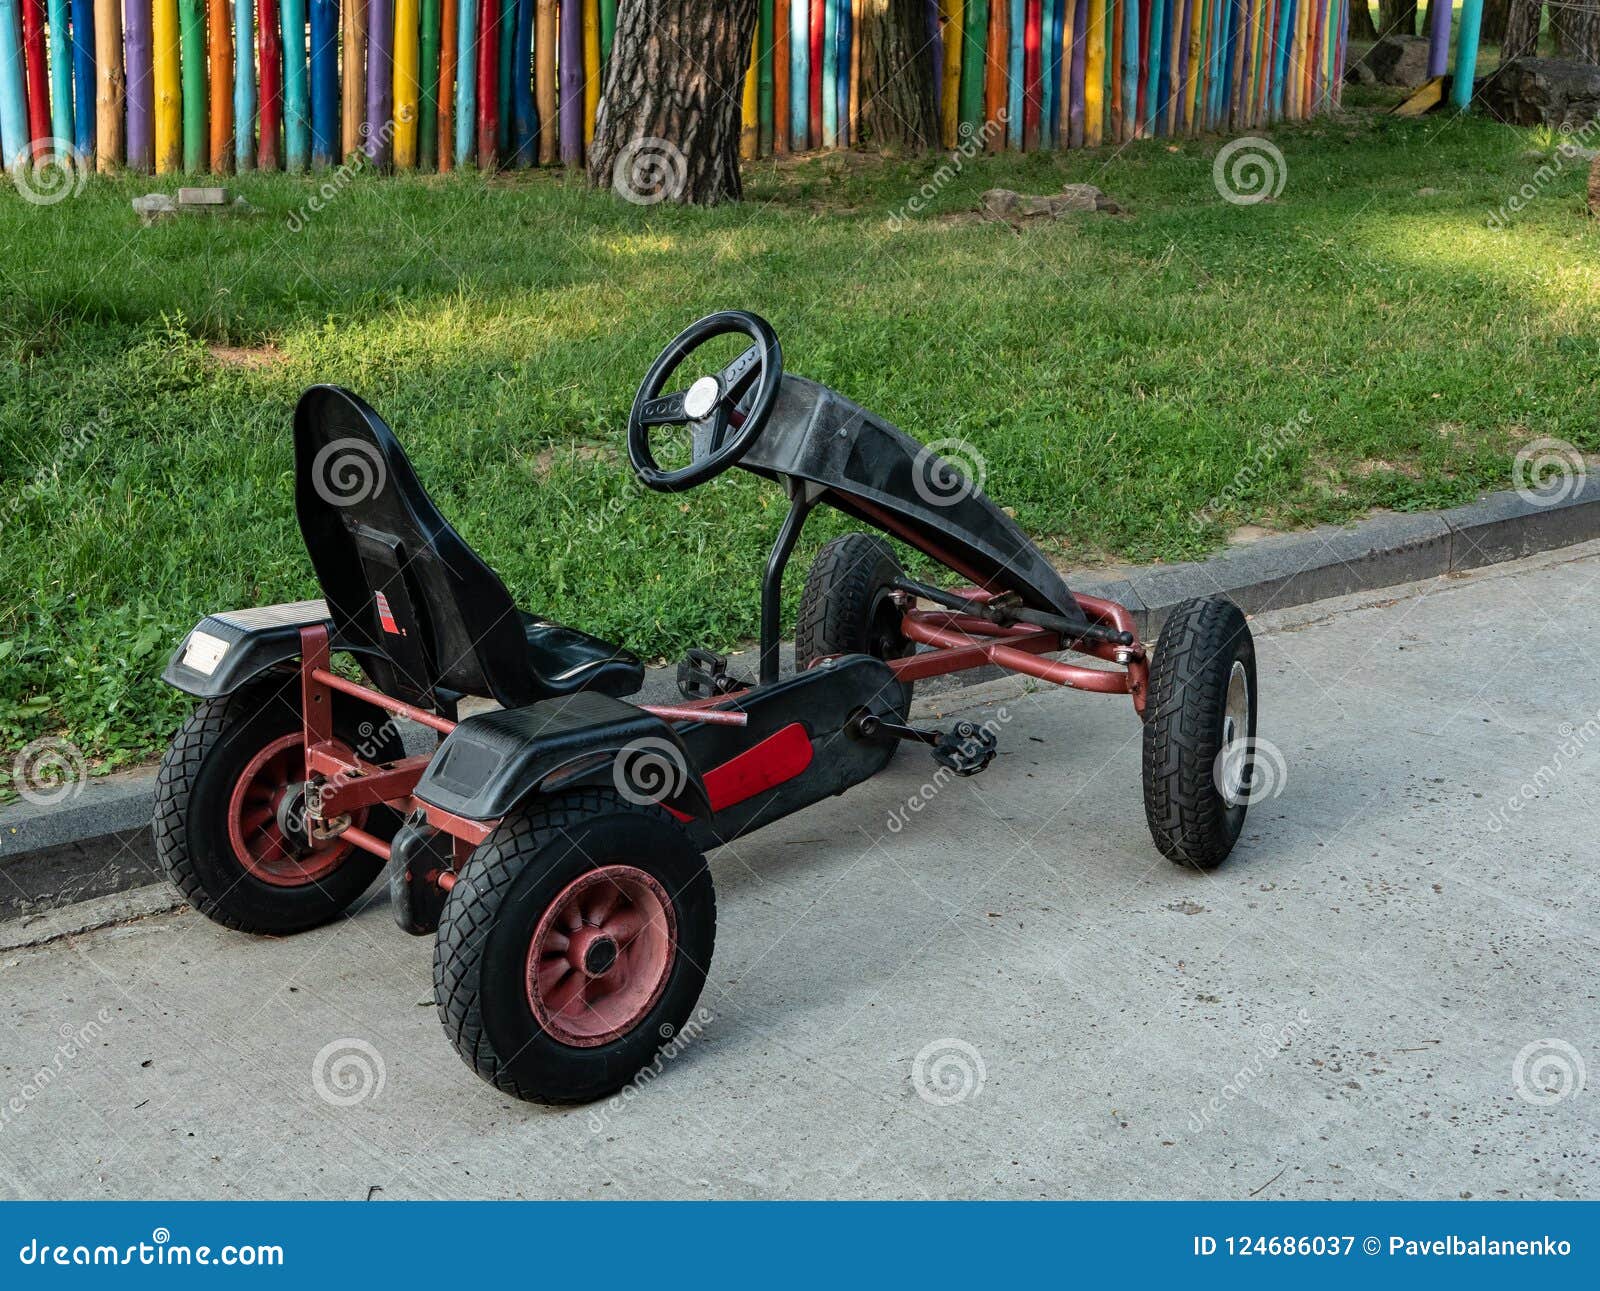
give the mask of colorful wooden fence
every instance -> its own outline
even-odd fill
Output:
[[[193,172],[320,167],[362,151],[370,162],[399,169],[582,164],[615,31],[618,0],[0,0],[0,145],[8,165],[59,144],[102,168]],[[1349,0],[925,0],[928,51],[946,148],[1024,149],[1096,146],[1146,137],[1244,129],[1323,112],[1339,104]],[[853,145],[859,139],[861,0],[758,0],[760,20],[743,95],[746,157]]]

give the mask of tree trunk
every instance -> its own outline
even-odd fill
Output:
[[[1402,36],[1416,34],[1416,22],[1418,6],[1418,0],[1379,0],[1379,34],[1383,36],[1397,35]]]
[[[860,34],[860,91],[859,142],[871,147],[896,147],[920,152],[939,146],[939,120],[933,92],[933,41],[927,26],[926,0],[863,0]]]
[[[1543,0],[1511,0],[1505,31],[1501,44],[1500,61],[1501,65],[1520,57],[1536,55],[1543,5]]]
[[[743,85],[758,20],[758,0],[625,0],[619,5],[615,38],[589,156],[588,178],[595,187],[609,187],[628,200],[644,205],[664,201],[708,205],[741,197],[739,154]]]
[[[1600,155],[1596,155],[1592,162],[1588,178],[1587,190],[1588,210],[1592,217],[1600,218]]]
[[[1502,43],[1505,37],[1510,7],[1510,0],[1485,0],[1482,15],[1480,31],[1480,41],[1482,45]]]
[[[1349,34],[1352,39],[1368,42],[1375,42],[1379,36],[1372,18],[1371,11],[1365,0],[1351,0],[1349,12]]]
[[[1567,0],[1562,5],[1551,7],[1550,26],[1554,39],[1557,56],[1589,64],[1600,64],[1600,0]]]

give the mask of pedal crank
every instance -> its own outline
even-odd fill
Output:
[[[856,719],[856,732],[864,738],[887,737],[922,743],[929,746],[934,759],[942,766],[963,777],[979,774],[987,768],[997,754],[997,737],[993,731],[965,720],[959,721],[948,730],[917,727],[867,712]]]

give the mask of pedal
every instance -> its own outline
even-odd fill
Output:
[[[741,690],[749,689],[753,683],[728,672],[728,658],[713,651],[691,647],[677,667],[677,683],[681,694],[687,699],[704,699],[715,698]]]
[[[997,738],[994,732],[967,721],[959,721],[950,731],[940,733],[932,746],[932,753],[936,761],[960,776],[973,776],[985,770],[997,754]]]
[[[888,738],[918,742],[928,745],[936,761],[959,776],[973,776],[985,770],[997,754],[997,737],[993,731],[963,719],[947,731],[912,726],[878,714],[862,713],[852,723],[852,733],[866,739]]]

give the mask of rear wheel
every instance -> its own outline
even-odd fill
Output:
[[[887,541],[875,535],[851,532],[827,542],[813,562],[803,593],[796,628],[796,668],[802,671],[818,658],[847,653],[863,653],[886,661],[911,655],[916,647],[901,631],[902,612],[892,584],[904,571]],[[902,719],[909,713],[915,683],[899,682],[900,699],[896,706]]]
[[[1242,831],[1252,784],[1257,710],[1256,664],[1252,638],[1242,611],[1226,599],[1187,600],[1173,611],[1162,629],[1150,672],[1148,705],[1143,734],[1143,778],[1147,820],[1158,849],[1173,862],[1202,869],[1214,868],[1226,858]]]
[[[546,1103],[583,1103],[620,1090],[689,1020],[703,986],[715,940],[715,896],[704,858],[677,820],[657,806],[631,804],[611,791],[584,791],[545,799],[505,817],[464,866],[445,903],[435,946],[434,984],[441,1020],[458,1053],[481,1077],[515,1097]]]
[[[306,835],[302,793],[306,776],[298,680],[273,679],[200,704],[180,729],[164,755],[157,778],[153,827],[157,853],[170,879],[190,904],[223,926],[256,933],[286,934],[317,926],[338,916],[368,888],[383,866],[381,859],[339,839],[313,840]],[[371,762],[389,762],[405,754],[398,732],[381,710],[338,696],[333,710],[336,745]],[[389,808],[375,807],[354,813],[351,822],[386,841],[399,823]]]

